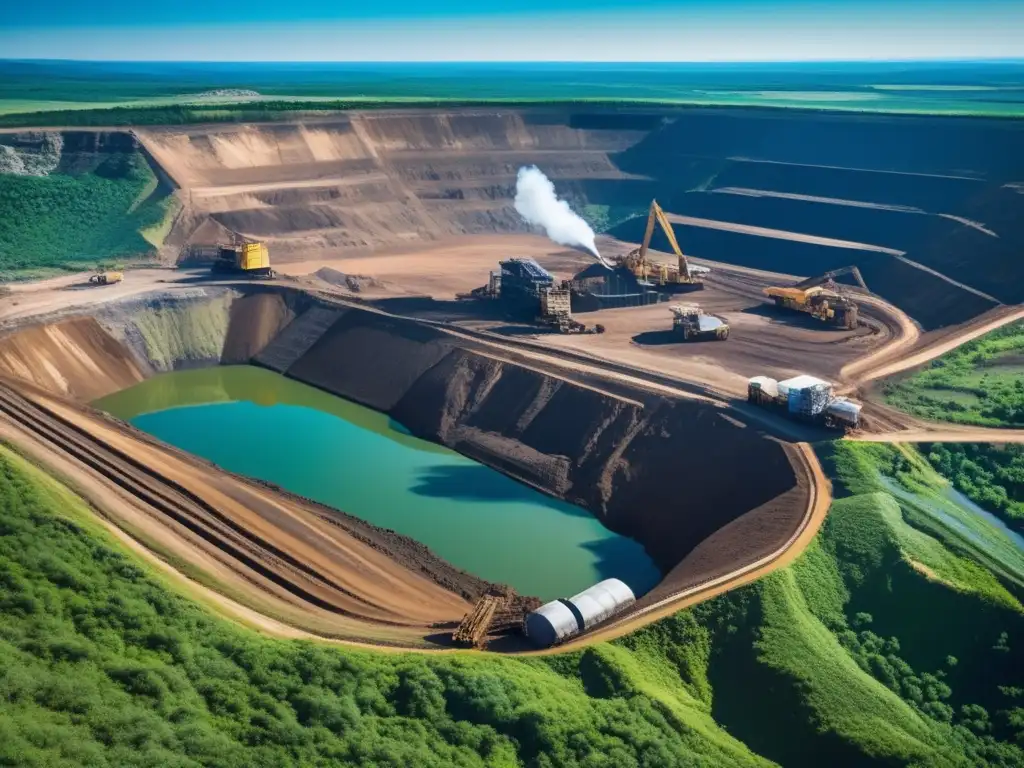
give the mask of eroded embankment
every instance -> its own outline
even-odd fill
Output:
[[[42,387],[74,398],[95,397],[158,371],[250,359],[325,390],[386,412],[419,436],[434,440],[558,497],[588,508],[611,529],[640,541],[667,577],[651,595],[658,598],[774,552],[796,531],[806,512],[809,490],[784,446],[712,403],[601,387],[601,379],[564,376],[524,365],[422,324],[325,302],[296,291],[261,287],[243,289],[192,289],[183,300],[159,295],[102,310],[95,319],[69,318],[59,324],[74,331],[75,344],[45,348],[23,343],[28,334],[52,334],[51,329],[29,327],[0,340],[0,346],[21,349],[18,368],[0,353],[0,372],[15,376],[49,366],[61,375],[32,377]],[[383,547],[399,559],[408,556],[409,546]],[[91,376],[75,367],[85,358],[96,369]],[[415,568],[432,575],[422,559]],[[448,572],[446,586],[458,589]]]

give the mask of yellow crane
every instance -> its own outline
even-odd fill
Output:
[[[656,285],[664,288],[680,290],[693,290],[702,289],[704,277],[711,271],[707,268],[690,265],[679,246],[668,218],[656,200],[652,200],[650,207],[644,238],[641,246],[619,259],[620,265],[627,269],[643,284]],[[656,220],[661,227],[678,259],[678,266],[674,267],[666,264],[652,262],[647,255]]]

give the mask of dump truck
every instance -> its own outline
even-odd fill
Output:
[[[685,341],[700,340],[728,340],[730,329],[725,320],[716,316],[705,314],[697,304],[686,304],[684,305],[673,305],[669,308],[673,314],[673,331]]]
[[[809,375],[800,375],[780,382],[767,376],[755,376],[748,381],[748,401],[757,405],[785,412],[790,418],[845,431],[858,429],[862,405],[844,397],[836,397],[833,384]]]
[[[835,278],[845,274],[851,274],[862,288],[868,289],[857,266],[849,266],[800,282],[788,287],[772,286],[764,289],[765,295],[772,299],[777,306],[807,313],[823,321],[841,328],[852,329],[856,328],[858,323],[858,308],[856,303],[848,296],[843,293]]]
[[[707,268],[691,265],[679,246],[671,225],[663,210],[655,199],[651,201],[644,238],[640,247],[617,259],[617,265],[633,274],[640,285],[651,286],[661,290],[676,292],[698,290],[703,289],[705,276],[711,271]],[[656,221],[661,226],[678,260],[677,267],[653,262],[648,257],[648,250]]]
[[[212,271],[220,273],[229,273],[240,274],[252,277],[272,278],[276,275],[271,267],[268,248],[263,242],[241,242],[235,244],[219,246],[212,267]]]
[[[123,272],[119,271],[105,271],[94,274],[89,277],[89,283],[97,285],[108,285],[122,282],[124,278]]]

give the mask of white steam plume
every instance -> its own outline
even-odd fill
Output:
[[[567,201],[557,198],[553,183],[535,166],[523,166],[518,171],[514,204],[517,211],[529,224],[543,228],[548,237],[558,244],[581,247],[592,253],[605,267],[609,266],[601,256],[595,244],[595,235],[591,227],[571,209]]]

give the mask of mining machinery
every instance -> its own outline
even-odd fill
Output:
[[[181,262],[197,262],[210,263],[212,273],[227,273],[259,278],[274,278],[276,274],[270,264],[269,251],[265,243],[248,239],[234,233],[230,242],[213,245],[190,245],[183,251]]]
[[[89,283],[96,285],[109,285],[123,282],[124,276],[122,271],[102,271],[94,274],[89,277]]]
[[[704,340],[714,340],[723,341],[729,338],[729,326],[723,319],[713,315],[705,314],[697,304],[687,304],[685,305],[674,305],[669,308],[673,314],[673,331],[685,341]]]
[[[809,375],[801,375],[781,381],[762,375],[748,379],[748,402],[784,413],[790,418],[848,432],[858,429],[861,425],[861,404],[844,397],[836,396],[833,384]]]
[[[835,282],[835,278],[847,274],[852,275],[858,285],[866,291],[867,287],[857,266],[848,266],[800,282],[788,287],[772,286],[764,289],[765,295],[773,299],[777,306],[807,313],[823,321],[841,328],[852,329],[856,328],[858,323],[858,308],[856,303],[844,293],[841,287]]]
[[[711,271],[707,268],[692,265],[681,251],[670,223],[663,210],[656,200],[652,200],[650,207],[644,238],[641,246],[617,260],[618,265],[632,273],[640,284],[677,292],[703,289],[705,276]],[[656,263],[648,259],[648,251],[656,220],[661,227],[678,259],[678,266]]]

